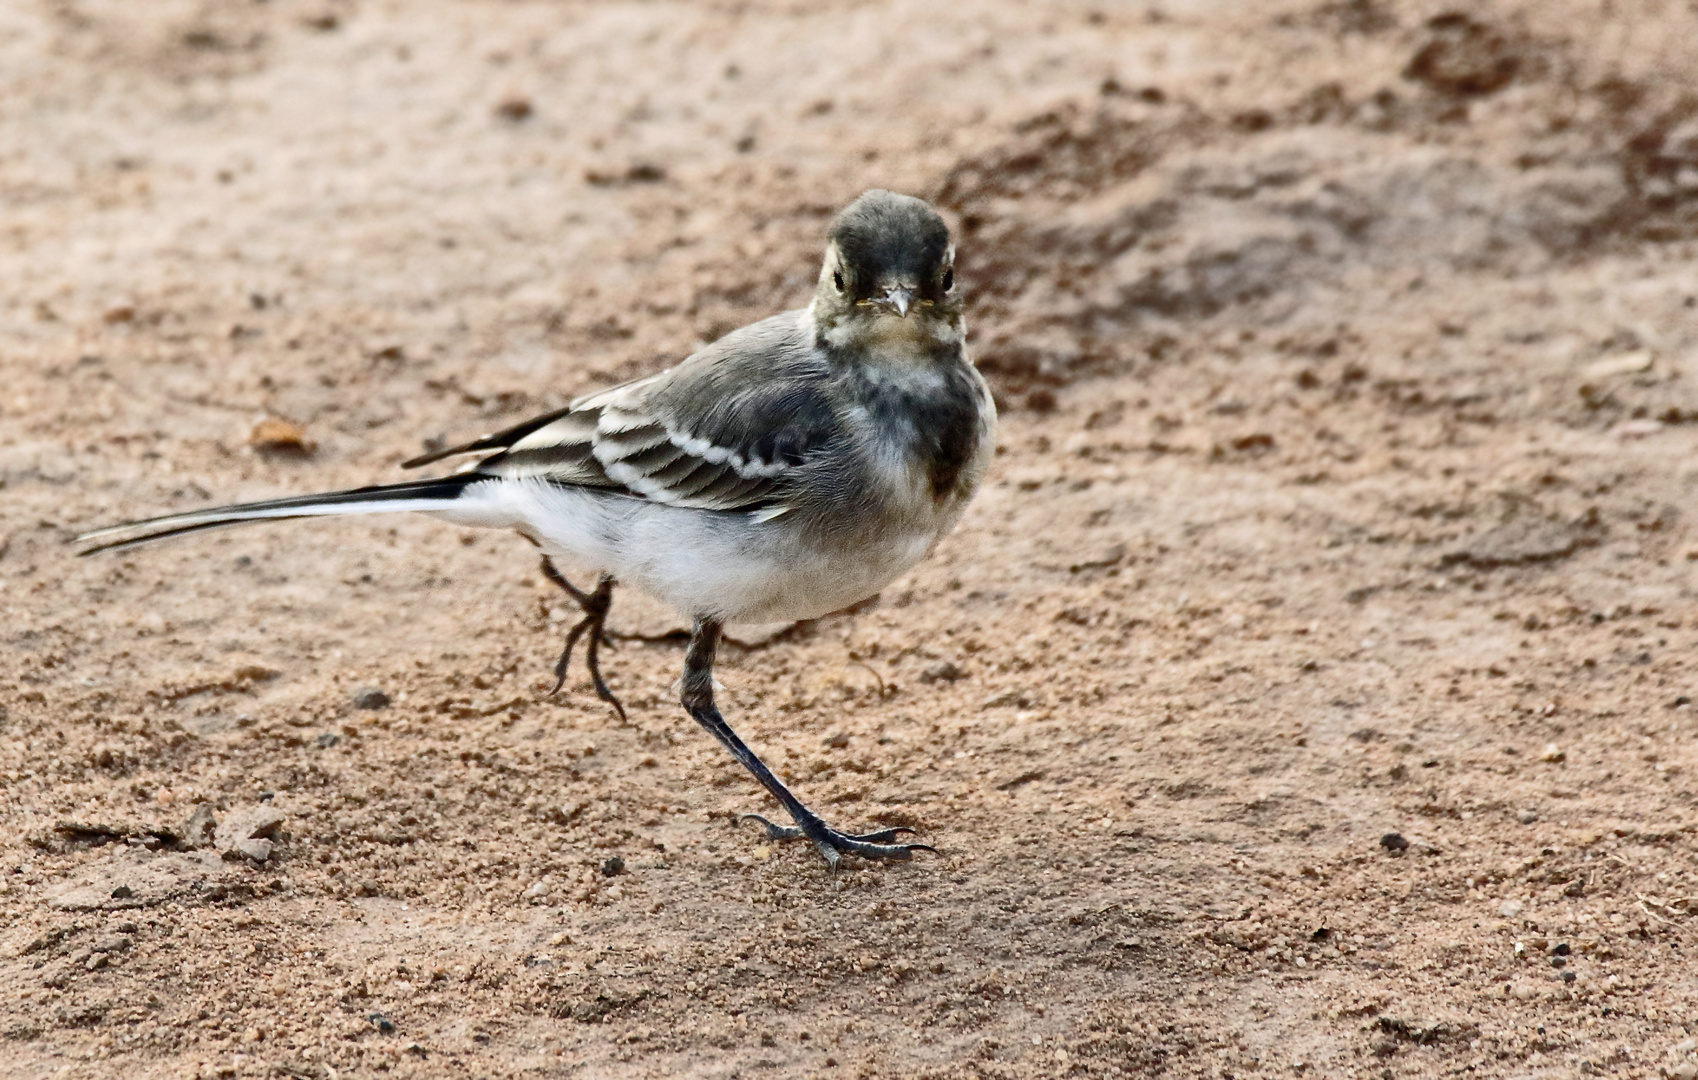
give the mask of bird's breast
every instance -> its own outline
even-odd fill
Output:
[[[964,361],[954,364],[911,367],[906,370],[875,372],[853,414],[851,424],[861,431],[863,451],[870,467],[875,500],[904,522],[921,527],[947,528],[977,487],[994,449],[994,406],[980,374]]]

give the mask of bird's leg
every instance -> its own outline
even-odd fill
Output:
[[[607,641],[605,622],[610,609],[615,578],[602,573],[594,590],[587,592],[574,586],[554,565],[547,555],[540,560],[543,575],[569,594],[583,613],[583,618],[568,631],[562,652],[554,670],[558,680],[551,693],[558,693],[565,681],[571,654],[581,636],[588,633],[585,655],[586,663],[598,697],[612,706],[621,721],[626,721],[626,714],[621,703],[608,686],[599,670],[599,647]]]
[[[832,869],[838,868],[842,854],[852,854],[869,859],[909,859],[916,850],[936,851],[927,845],[892,843],[900,834],[914,831],[899,827],[858,835],[846,834],[830,827],[816,814],[803,804],[738,736],[721,715],[714,701],[712,669],[721,631],[719,622],[697,619],[688,648],[684,668],[682,702],[693,718],[722,744],[773,795],[796,824],[788,826],[778,825],[757,814],[743,815],[764,825],[770,839],[810,839]]]

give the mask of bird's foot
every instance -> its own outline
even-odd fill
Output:
[[[550,560],[544,558],[542,565],[544,575],[566,591],[579,606],[585,616],[567,632],[562,652],[554,668],[557,681],[550,694],[558,693],[564,686],[571,655],[580,638],[587,634],[585,660],[598,698],[612,706],[621,721],[628,719],[622,704],[607,684],[599,669],[599,651],[603,644],[613,647],[606,630],[606,620],[611,607],[614,579],[607,576],[602,577],[593,591],[586,592],[572,585],[552,564]]]
[[[923,844],[894,843],[901,834],[911,834],[915,830],[905,827],[896,827],[857,835],[843,833],[825,824],[823,820],[811,815],[795,825],[780,825],[758,814],[745,814],[738,818],[739,822],[752,820],[764,826],[768,839],[779,840],[809,839],[832,869],[838,868],[842,855],[851,854],[870,860],[910,860],[916,850],[938,853],[936,848]]]

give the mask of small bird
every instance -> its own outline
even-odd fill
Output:
[[[457,525],[512,529],[543,550],[543,571],[584,609],[556,668],[558,691],[575,641],[587,632],[586,659],[601,698],[619,706],[599,673],[597,654],[615,582],[643,590],[692,620],[682,683],[682,705],[767,789],[794,823],[785,826],[751,813],[773,839],[808,839],[833,869],[845,853],[871,859],[907,859],[930,846],[899,841],[905,827],[853,835],[833,828],[800,801],[734,732],[715,705],[712,669],[724,623],[813,619],[867,599],[930,553],[960,518],[994,455],[996,412],[987,384],[969,360],[949,227],[926,201],[870,189],[840,213],[830,230],[812,303],[732,331],[670,370],[589,395],[504,431],[406,461],[409,468],[460,455],[483,455],[454,475],[180,513],[103,529],[81,536],[86,554],[243,522],[386,512],[422,512]],[[595,590],[578,590],[553,564],[555,558],[599,576]]]

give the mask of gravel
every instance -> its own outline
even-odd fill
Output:
[[[372,711],[385,709],[391,706],[393,700],[384,690],[374,687],[365,687],[356,691],[352,697],[352,704],[356,709]]]

